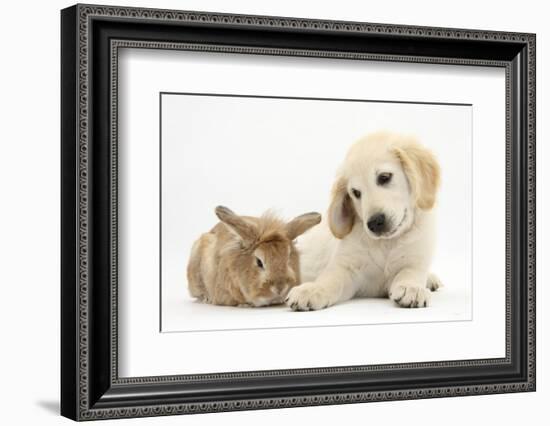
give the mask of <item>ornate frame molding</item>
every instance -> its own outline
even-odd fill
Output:
[[[454,396],[535,390],[535,36],[531,34],[332,21],[116,7],[78,5],[65,12],[68,22],[76,26],[67,32],[76,36],[75,60],[76,116],[75,139],[62,142],[75,145],[76,156],[75,185],[76,195],[73,208],[76,215],[76,248],[69,253],[76,256],[76,276],[62,284],[64,292],[72,285],[76,300],[75,312],[64,316],[62,321],[75,320],[77,334],[68,345],[78,352],[74,365],[75,382],[69,388],[77,392],[76,407],[68,406],[70,400],[62,394],[66,401],[64,415],[81,420],[253,409]],[[526,203],[526,264],[527,280],[525,284],[526,306],[526,379],[497,384],[442,386],[379,391],[324,393],[302,396],[279,396],[255,399],[233,399],[205,402],[185,402],[120,406],[101,405],[90,388],[92,340],[90,311],[91,241],[92,188],[90,153],[90,123],[92,88],[91,76],[92,22],[98,19],[164,24],[169,23],[280,30],[376,35],[387,37],[409,37],[413,40],[430,39],[453,41],[500,42],[524,48],[527,74],[525,80],[526,88],[525,122],[527,138],[525,148],[526,179],[524,196]],[[513,165],[512,138],[517,129],[512,128],[512,109],[522,107],[511,105],[516,90],[512,76],[517,65],[510,60],[492,60],[452,57],[422,56],[268,47],[259,47],[122,39],[111,39],[110,44],[110,156],[111,160],[110,177],[110,333],[111,355],[109,373],[110,386],[115,388],[127,385],[147,385],[285,376],[323,375],[421,368],[467,367],[510,364],[512,334],[512,245],[512,184]],[[308,56],[328,58],[504,67],[506,71],[506,150],[507,243],[506,252],[506,358],[500,359],[352,367],[340,367],[299,370],[285,370],[189,376],[170,376],[120,379],[117,372],[117,228],[117,118],[118,48],[146,48],[188,50],[245,54]]]

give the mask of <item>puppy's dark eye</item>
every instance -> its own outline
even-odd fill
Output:
[[[377,181],[378,185],[384,185],[390,182],[392,178],[392,173],[380,173],[377,178]]]
[[[258,267],[263,269],[264,267],[263,263],[257,256],[256,259],[256,263]]]
[[[354,188],[352,188],[351,191],[354,197],[358,199],[362,198],[361,197],[361,191],[358,190]]]

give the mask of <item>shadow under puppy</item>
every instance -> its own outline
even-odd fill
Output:
[[[297,217],[287,223],[270,213],[257,217],[239,216],[226,207],[218,206],[215,212],[220,221],[210,232],[203,234],[193,245],[187,269],[189,291],[192,296],[207,303],[234,306],[253,306],[257,307],[283,303],[290,289],[300,283],[300,273],[299,256],[293,240],[321,221],[321,215],[317,213],[308,213]]]

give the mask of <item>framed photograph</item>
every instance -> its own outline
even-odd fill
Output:
[[[76,5],[61,11],[62,89],[62,151],[61,414],[74,420],[85,420],[485,394],[535,390],[535,35],[503,32],[85,5]]]

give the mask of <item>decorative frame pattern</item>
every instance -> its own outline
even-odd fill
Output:
[[[64,116],[74,118],[74,123],[63,128],[63,148],[72,147],[63,159],[64,175],[76,178],[71,186],[63,183],[64,205],[63,210],[75,214],[73,226],[65,225],[62,252],[64,265],[71,263],[73,270],[66,271],[61,290],[68,295],[72,306],[62,297],[62,334],[63,356],[72,361],[62,366],[62,415],[79,420],[300,406],[526,391],[535,390],[535,36],[531,34],[331,21],[113,7],[78,5],[63,11],[62,50],[67,60],[62,67],[73,78],[62,96]],[[189,376],[172,376],[120,379],[117,373],[117,171],[117,119],[118,49],[122,47],[211,51],[246,54],[312,56],[342,59],[492,66],[506,68],[506,199],[507,204],[506,221],[506,358],[499,359],[352,367],[329,367],[320,369],[286,370]],[[262,398],[230,398],[213,401],[192,402],[160,400],[139,401],[126,390],[133,386],[152,386],[235,379],[339,374],[425,368],[438,369],[512,364],[513,326],[518,314],[512,311],[512,299],[518,297],[518,289],[512,289],[512,256],[517,249],[524,250],[526,280],[520,293],[525,305],[525,364],[518,380],[498,384],[488,383],[370,391],[330,392]],[[162,25],[204,25],[286,31],[296,34],[304,32],[369,35],[379,37],[407,39],[412,43],[422,40],[506,45],[511,50],[523,50],[521,59],[505,58],[422,56],[397,54],[291,48],[242,46],[172,41],[149,41],[129,38],[109,40],[109,70],[108,86],[99,88],[92,80],[93,45],[92,24],[97,20]],[[98,91],[109,90],[110,149],[108,209],[110,236],[108,243],[109,259],[109,318],[102,320],[102,326],[108,325],[109,356],[94,354],[93,341],[103,340],[103,332],[91,330],[98,327],[90,307],[94,259],[92,245],[92,219],[99,209],[91,165],[93,132],[90,119]],[[512,219],[513,192],[519,189],[518,200],[524,203],[525,245],[512,246],[515,227],[522,226]],[[519,113],[525,128],[525,135],[512,125],[512,115]],[[524,150],[520,155],[512,150],[512,139],[519,137]],[[513,103],[519,92],[525,92],[518,105]],[[518,77],[518,67],[524,67],[525,75]],[[91,357],[103,359],[94,364],[89,361]],[[93,378],[94,374],[102,376],[96,384]],[[514,161],[524,161],[523,166],[514,165]],[[517,167],[525,167],[524,174],[518,172]],[[69,244],[71,237],[77,240]]]

